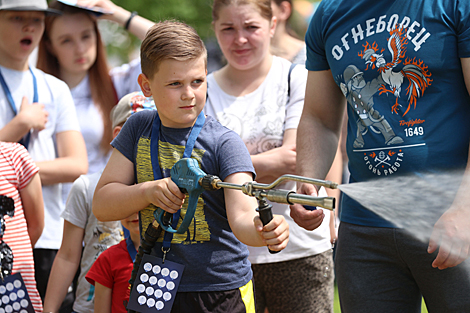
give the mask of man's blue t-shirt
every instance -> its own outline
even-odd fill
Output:
[[[470,57],[470,0],[426,0],[416,1],[404,0],[388,1],[366,0],[360,1],[322,0],[312,20],[306,35],[307,51],[306,68],[311,71],[331,70],[333,77],[347,99],[348,123],[347,149],[349,158],[350,182],[361,182],[379,178],[384,179],[408,173],[426,172],[452,168],[462,168],[467,164],[470,135],[470,98],[464,82],[460,59]],[[393,225],[367,210],[345,194],[342,207],[341,221],[368,226],[393,227]]]
[[[223,189],[212,191],[206,191],[200,196],[194,217],[185,234],[174,234],[169,251],[166,256],[167,260],[185,265],[178,292],[218,291],[235,289],[245,285],[252,277],[251,266],[248,260],[248,248],[237,239],[231,230],[227,218]],[[224,127],[212,117],[207,116],[202,129],[195,143],[191,157],[198,160],[201,168],[205,173],[215,175],[223,180],[232,173],[245,172],[255,173],[250,156],[244,143],[236,133]],[[150,151],[150,145],[153,122],[157,111],[141,111],[131,116],[125,124],[118,136],[113,140],[112,145],[134,164],[137,183],[154,180]],[[191,128],[178,129],[161,126],[159,138],[159,162],[163,177],[169,177],[171,168],[182,157]],[[142,235],[153,220],[153,213],[156,208],[152,205],[140,212],[140,219]],[[162,235],[158,240],[151,254],[162,258]],[[180,224],[184,217],[187,207],[187,200],[181,211]]]

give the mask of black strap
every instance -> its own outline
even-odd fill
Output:
[[[288,74],[288,92],[287,90],[288,100],[290,96],[290,87],[291,73],[294,68],[297,64],[295,63],[291,63]]]

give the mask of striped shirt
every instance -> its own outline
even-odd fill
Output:
[[[27,186],[33,177],[39,170],[25,148],[21,145],[17,143],[12,143],[0,142],[0,194],[12,198],[14,201],[15,208],[14,217],[4,216],[5,222],[5,231],[2,240],[10,247],[13,252],[13,267],[12,274],[20,272],[27,288],[28,294],[36,312],[43,312],[42,302],[36,287],[33,256],[31,244],[27,229],[27,224],[23,209],[19,191]]]

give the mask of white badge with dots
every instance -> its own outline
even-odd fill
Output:
[[[34,309],[31,302],[28,294],[26,288],[25,284],[20,273],[16,273],[7,277],[0,281],[0,313],[34,313]]]
[[[172,307],[181,278],[184,269],[184,265],[165,260],[165,262],[160,258],[145,254],[143,257],[136,277],[131,292],[127,308],[142,313],[152,312],[167,313],[171,312]]]

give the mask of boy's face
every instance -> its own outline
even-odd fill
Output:
[[[139,77],[139,83],[144,94],[147,97],[153,96],[162,124],[167,127],[176,128],[185,128],[193,126],[199,114],[202,110],[205,104],[207,87],[206,78],[207,72],[204,58],[200,57],[196,59],[187,61],[178,61],[170,59],[162,61],[159,66],[159,70],[154,74],[153,78],[149,79],[142,73]]]
[[[0,64],[6,67],[18,70],[26,70],[28,67],[28,57],[38,45],[44,31],[44,27],[45,13],[33,11],[8,11],[0,10]]]
[[[127,229],[128,229],[130,233],[134,235],[138,235],[140,234],[139,227],[139,217],[138,213],[135,213],[125,219],[121,220],[121,224]]]

